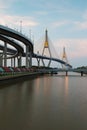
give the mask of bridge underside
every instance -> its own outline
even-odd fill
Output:
[[[44,59],[51,61],[55,61],[61,64],[63,64],[69,67],[73,67],[72,66],[61,60],[56,58],[48,57],[41,55],[36,54],[34,53],[33,44],[28,38],[16,31],[7,27],[3,26],[0,25],[0,40],[4,42],[4,46],[1,45],[0,48],[1,50],[0,55],[0,59],[1,63],[4,58],[4,66],[7,66],[7,59],[17,58],[19,63],[19,67],[20,65],[21,67],[22,57],[25,57],[26,59],[26,67],[31,67],[32,65],[32,58],[41,59],[43,60]],[[8,44],[14,47],[16,49],[8,48],[7,44],[8,46]],[[23,44],[26,48],[26,52],[24,52]],[[21,42],[21,45],[18,43]],[[10,55],[10,57],[7,56]]]

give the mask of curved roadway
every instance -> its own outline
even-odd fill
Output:
[[[14,30],[4,26],[0,25],[0,34],[13,38],[20,41],[26,45],[27,46],[29,46],[29,51],[33,53],[33,44],[32,43],[27,37],[20,33]]]
[[[12,57],[15,57],[19,55],[19,53],[23,54],[24,52],[23,47],[22,47],[15,41],[5,36],[1,35],[0,36],[0,40],[4,41],[4,42],[8,43],[17,49],[17,50],[14,56]],[[9,56],[9,58],[10,58],[10,57]]]
[[[8,39],[10,45],[11,42],[11,46],[13,41],[13,46],[16,46],[17,48],[17,45],[15,41],[10,39],[11,38],[7,38],[7,36],[15,39],[20,41],[26,45],[27,46],[29,46],[29,52],[33,53],[32,54],[33,59],[34,58],[38,58],[50,60],[50,59],[54,61],[56,61],[67,66],[72,67],[70,64],[68,64],[65,62],[61,60],[60,59],[47,57],[36,54],[34,54],[33,47],[33,43],[26,37],[22,34],[14,30],[4,26],[0,25],[0,35],[1,33],[0,38],[1,39],[4,41],[4,37],[6,39]],[[24,54],[23,50],[19,50],[21,51],[23,56],[27,55],[25,54]],[[6,36],[1,36],[4,35]],[[18,49],[20,48],[19,46]],[[21,49],[23,49],[22,47]]]
[[[15,55],[17,52],[17,50],[9,48],[7,48],[7,54],[10,55]],[[0,45],[0,50],[4,51],[2,50],[4,50],[4,46]],[[1,55],[3,52],[0,53]]]
[[[45,59],[55,61],[65,65],[71,68],[73,67],[69,64],[68,64],[62,60],[56,58],[52,58],[48,57],[35,54],[32,56],[35,58]]]

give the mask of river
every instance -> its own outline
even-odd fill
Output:
[[[66,76],[56,75],[44,75],[46,76],[42,76],[38,77],[12,84],[8,84],[0,89],[0,130],[87,130],[87,76],[80,77],[82,76],[78,75]]]

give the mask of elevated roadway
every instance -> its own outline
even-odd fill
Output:
[[[61,60],[56,58],[52,58],[44,56],[39,55],[37,54],[33,54],[33,57],[36,58],[45,59],[55,61],[62,64],[66,65],[66,66],[71,68],[73,67],[69,64],[68,64],[65,62]]]
[[[17,50],[10,48],[7,47],[7,55],[15,55],[17,52]],[[0,50],[4,51],[2,50],[4,50],[4,46],[0,45]],[[3,52],[0,53],[1,54],[3,54]]]
[[[27,46],[29,46],[29,51],[33,53],[33,44],[27,37],[20,33],[10,28],[0,25],[0,34],[13,38],[17,40],[18,40],[23,43]]]
[[[61,60],[56,58],[52,58],[44,56],[39,55],[34,53],[33,44],[27,37],[20,33],[14,30],[4,26],[0,25],[0,39],[3,40],[3,41],[8,43],[15,47],[17,50],[17,52],[22,52],[21,53],[23,57],[24,55],[26,58],[26,67],[28,67],[28,57],[30,57],[30,61],[33,62],[31,61],[33,56],[33,58],[45,59],[55,61],[65,65],[69,67],[73,67],[69,64],[68,64],[65,62]],[[24,53],[23,48],[20,48],[22,47],[15,42],[15,39],[18,40],[23,43],[26,47],[26,53]],[[14,40],[10,39],[13,38]],[[20,53],[18,53],[16,53],[18,54]]]
[[[19,54],[20,53],[23,55],[24,52],[23,47],[18,44],[18,42],[16,42],[16,41],[11,39],[8,37],[1,35],[0,36],[0,40],[1,40],[7,43],[16,48],[17,51],[14,51],[13,50],[11,51],[11,48],[10,51],[11,53],[12,51],[13,51],[13,52],[14,56],[10,57],[6,57],[8,58],[17,57]]]

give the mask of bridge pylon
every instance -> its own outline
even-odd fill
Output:
[[[63,63],[62,66],[63,69],[67,69],[67,68],[66,64],[68,64],[68,61],[65,49],[65,47],[63,47],[63,51],[62,58],[63,61],[67,63],[64,65]]]
[[[48,54],[50,58],[50,59],[47,66],[50,67],[51,61],[52,56],[51,53],[49,45],[48,36],[48,32],[46,28],[45,35],[45,39],[44,46],[42,52],[42,56],[46,56]],[[44,67],[45,65],[44,60],[42,58],[42,63]]]

